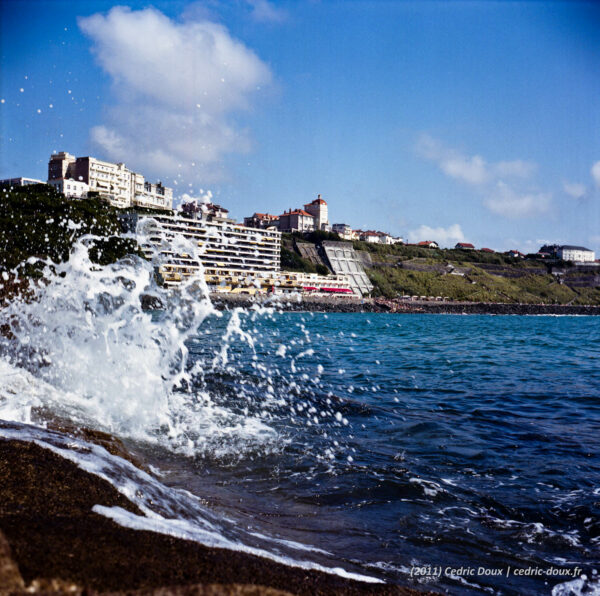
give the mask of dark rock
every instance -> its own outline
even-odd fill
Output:
[[[17,565],[12,556],[9,544],[0,530],[0,595],[4,592],[18,591],[23,590],[25,586]]]
[[[0,439],[0,528],[6,537],[25,583],[38,592],[79,593],[110,592],[148,594],[229,594],[275,596],[278,590],[295,594],[392,595],[421,594],[410,589],[392,585],[376,585],[348,580],[334,575],[285,566],[266,559],[239,552],[206,547],[197,543],[152,532],[127,529],[92,511],[93,505],[118,506],[142,516],[141,511],[106,481],[82,470],[73,463],[33,443]]]

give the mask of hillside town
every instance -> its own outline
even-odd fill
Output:
[[[354,248],[353,242],[387,245],[400,245],[436,251],[441,248],[434,239],[424,239],[412,244],[383,231],[354,229],[346,223],[330,223],[328,205],[321,195],[299,208],[288,208],[278,215],[255,212],[240,223],[229,217],[228,209],[207,200],[184,203],[174,210],[173,203],[173,190],[159,182],[150,182],[141,174],[128,169],[124,163],[113,163],[88,156],[77,157],[64,151],[50,155],[47,181],[23,177],[0,180],[0,187],[8,188],[36,184],[48,184],[68,199],[79,200],[96,197],[123,211],[122,222],[126,230],[136,232],[139,219],[152,210],[152,230],[139,240],[148,255],[159,247],[163,260],[158,272],[165,286],[176,285],[202,271],[209,289],[214,292],[237,294],[281,294],[295,292],[306,294],[367,297],[372,293],[373,285],[365,270],[370,258]],[[540,260],[557,260],[600,268],[594,252],[583,246],[548,244],[542,246],[534,258]],[[322,233],[321,241],[315,244],[294,241],[293,246],[299,257],[314,266],[315,271],[282,270],[282,234],[301,237],[315,233]],[[186,253],[172,247],[170,242],[178,235],[190,240],[195,250]],[[477,248],[471,243],[459,242],[453,248],[462,251],[477,251],[491,255],[496,251],[486,247]],[[502,253],[514,259],[524,259],[528,256],[516,249]]]

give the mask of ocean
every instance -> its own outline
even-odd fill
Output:
[[[600,594],[600,318],[582,317],[309,313],[281,311],[285,303],[219,313],[211,306],[202,283],[193,281],[170,293],[152,286],[152,265],[134,257],[101,269],[90,264],[82,241],[68,263],[47,271],[53,283],[35,287],[36,299],[14,303],[2,312],[2,322],[12,329],[0,339],[0,437],[34,441],[108,480],[140,506],[145,516],[98,506],[97,511],[128,527],[151,529],[212,545],[254,553],[290,564],[374,582],[389,582],[452,594]],[[55,420],[112,433],[147,463],[147,473],[97,447],[46,428]],[[142,311],[140,295],[157,293],[165,305],[160,311]]]

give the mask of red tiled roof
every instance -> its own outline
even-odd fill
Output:
[[[327,205],[327,203],[322,199],[320,193],[317,198],[310,203],[304,205],[305,207],[309,205],[318,205],[322,204],[323,205]]]
[[[495,251],[489,248],[481,248],[481,251],[484,252],[490,253],[494,253]]]
[[[291,214],[297,215],[301,215],[310,217],[314,217],[311,214],[306,212],[306,211],[298,209],[299,210],[290,211],[278,217],[282,217],[286,215],[293,215]]]
[[[429,241],[421,241],[417,243],[417,246],[428,246],[431,244],[436,244],[436,242],[435,241],[431,241],[427,240]]]
[[[473,244],[469,243],[457,243],[456,247],[457,246],[463,248],[475,248]]]
[[[272,214],[255,213],[253,217],[259,218],[262,219],[278,219],[279,217],[280,216],[270,215]]]

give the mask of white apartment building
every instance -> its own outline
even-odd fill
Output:
[[[177,284],[187,277],[195,275],[203,268],[206,283],[212,291],[239,291],[245,289],[261,289],[265,291],[279,283],[280,267],[281,233],[276,230],[249,228],[228,219],[212,216],[204,212],[198,212],[197,216],[161,215],[152,215],[150,244],[143,247],[148,251],[164,242],[169,245],[178,234],[198,245],[198,256],[162,249],[161,253],[165,260],[160,269],[160,273],[167,285]]]
[[[364,231],[366,232],[361,232],[359,237],[361,241],[372,243],[381,243],[381,238],[379,233],[375,231]]]
[[[332,231],[338,234],[341,239],[349,241],[355,240],[359,240],[359,235],[347,224],[338,224],[332,224]]]
[[[37,179],[28,178],[24,177],[19,177],[15,178],[4,179],[0,180],[0,187],[8,187],[8,188],[24,186],[36,184],[45,184],[45,182]]]
[[[172,209],[173,192],[171,188],[164,187],[161,183],[153,184],[146,182],[144,176],[131,171],[122,163],[116,164],[91,157],[76,157],[66,152],[51,155],[48,166],[48,183],[54,185],[62,180],[65,184],[69,180],[86,184],[89,192],[96,192],[101,196],[107,199],[115,207],[124,208],[134,206],[166,210]]]
[[[69,198],[81,199],[86,198],[89,190],[89,185],[84,182],[67,178],[68,179],[63,178],[56,180],[51,180],[47,183],[52,186],[60,193]]]
[[[380,242],[384,244],[390,245],[397,244],[402,244],[403,242],[403,238],[401,237],[394,237],[386,233],[381,232],[383,233],[380,233]]]
[[[578,246],[565,245],[558,247],[557,254],[558,258],[566,261],[577,262],[595,262],[595,252],[584,247]]]

